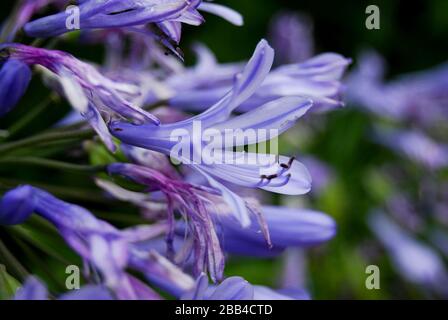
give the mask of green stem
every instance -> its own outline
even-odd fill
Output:
[[[29,147],[34,147],[38,145],[52,141],[56,141],[68,139],[86,139],[90,138],[94,136],[94,132],[90,129],[83,130],[67,131],[63,131],[44,133],[40,134],[33,137],[27,138],[21,140],[8,143],[0,144],[0,157],[7,153],[15,150],[24,148]]]
[[[28,112],[9,128],[8,133],[8,139],[12,137],[25,127],[37,116],[41,113],[48,107],[49,107],[54,100],[55,100],[54,96],[51,95],[45,99],[33,109]]]
[[[53,160],[41,158],[31,157],[9,157],[7,158],[0,158],[0,164],[13,164],[18,165],[22,164],[54,169],[57,169],[65,171],[71,171],[77,173],[93,173],[103,171],[105,170],[105,166],[99,166],[81,165],[69,163]]]
[[[18,1],[15,5],[9,19],[6,20],[1,31],[0,36],[0,43],[2,43],[6,42],[8,36],[12,31],[14,27],[16,20],[18,14],[22,4],[22,1]]]
[[[0,255],[5,264],[8,264],[10,268],[14,270],[21,279],[22,280],[26,278],[29,274],[27,270],[23,266],[8,249],[4,243],[3,243],[0,238]]]

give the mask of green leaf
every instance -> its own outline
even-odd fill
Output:
[[[4,300],[9,299],[15,294],[16,290],[20,287],[20,283],[13,277],[7,273],[6,268],[4,265],[0,264],[0,300]]]
[[[84,144],[84,146],[89,155],[90,161],[91,164],[96,166],[97,165],[105,165],[117,162],[117,158],[112,155],[103,144],[98,143],[91,141],[89,141]]]

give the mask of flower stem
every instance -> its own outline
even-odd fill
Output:
[[[8,249],[1,239],[0,240],[0,256],[3,263],[9,265],[10,268],[14,270],[21,279],[25,279],[29,274],[27,270],[23,266]]]
[[[81,139],[79,140],[90,138],[94,136],[94,132],[90,129],[83,129],[85,130],[60,131],[44,133],[28,138],[8,143],[0,144],[0,156],[2,156],[9,152],[19,149],[30,147],[34,147],[38,145],[52,141],[56,141],[70,139]]]
[[[48,159],[32,157],[9,157],[7,158],[0,158],[0,164],[12,164],[21,165],[19,164],[28,165],[62,170],[65,171],[71,171],[77,173],[83,172],[86,173],[93,173],[103,171],[105,170],[105,166],[99,166],[81,165],[75,164],[59,161]]]
[[[54,100],[56,100],[54,96],[50,95],[40,103],[33,109],[27,113],[22,117],[8,129],[8,135],[7,137],[8,139],[12,137],[17,134],[20,130],[27,126],[33,119],[41,113],[48,107],[49,107]]]

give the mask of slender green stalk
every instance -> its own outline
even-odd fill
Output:
[[[81,140],[90,138],[94,136],[94,132],[90,129],[85,129],[83,130],[65,131],[44,133],[28,138],[8,143],[0,144],[0,157],[5,155],[5,154],[15,150],[24,148],[29,147],[34,147],[49,142],[70,139],[79,139]]]
[[[43,272],[52,282],[58,286],[60,290],[66,289],[64,287],[56,276],[53,270],[50,269],[42,260],[42,256],[37,253],[27,244],[19,237],[12,235],[14,241],[21,249],[30,261],[33,264]],[[23,280],[26,278],[22,279]]]
[[[17,234],[21,238],[31,245],[52,257],[62,264],[68,265],[73,264],[62,255],[56,250],[55,250],[53,246],[47,242],[43,241],[36,241],[36,237],[33,237],[33,234],[27,229],[22,226],[18,225],[11,228],[11,231]]]
[[[55,99],[54,96],[50,95],[40,103],[33,109],[28,112],[25,114],[16,122],[8,129],[8,134],[7,138],[9,139],[15,135],[21,130],[25,127],[34,119],[47,108],[48,108]]]
[[[15,5],[11,14],[8,20],[4,22],[4,24],[1,30],[0,37],[0,43],[6,42],[8,36],[13,30],[15,26],[17,16],[21,7],[22,3],[22,1],[18,1]]]
[[[14,270],[21,279],[25,279],[29,274],[27,270],[23,266],[8,249],[1,239],[0,240],[0,256],[3,262],[8,265],[11,269],[12,270]]]
[[[0,164],[28,165],[61,170],[66,171],[71,171],[77,173],[93,173],[105,170],[105,166],[99,166],[81,165],[75,164],[59,161],[41,158],[31,157],[9,157],[7,158],[0,158]]]

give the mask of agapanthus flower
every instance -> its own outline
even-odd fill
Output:
[[[74,290],[61,295],[58,298],[58,300],[112,300],[114,299],[112,295],[108,289],[104,286],[100,285],[86,285],[79,289]],[[24,300],[28,301],[33,300],[48,300],[49,296],[48,290],[45,284],[41,282],[37,277],[29,276],[25,281],[22,287],[18,289],[14,297],[14,300]]]
[[[125,272],[125,268],[131,265],[132,256],[144,257],[145,253],[139,251],[134,244],[155,236],[166,229],[156,226],[142,226],[120,231],[110,224],[97,218],[91,213],[85,209],[76,205],[65,202],[40,189],[29,186],[21,186],[6,193],[0,201],[0,225],[10,225],[21,224],[34,212],[54,225],[65,240],[84,260],[87,264],[99,271],[104,280],[104,285],[111,289],[121,299],[155,298],[159,296],[149,288],[142,285],[140,281]]]
[[[448,74],[448,67],[445,63],[432,69],[401,76],[389,82],[384,82],[385,62],[379,54],[373,51],[369,51],[362,54],[359,60],[358,67],[351,73],[347,83],[347,100],[356,105],[364,108],[377,115],[401,121],[408,121],[430,126],[447,117],[446,108],[448,104],[447,84]]]
[[[269,30],[269,38],[272,45],[276,52],[276,64],[289,64],[302,62],[312,57],[314,53],[314,43],[311,19],[303,14],[298,14],[291,12],[282,12],[273,16]]]
[[[443,261],[439,254],[429,246],[413,238],[412,236],[402,229],[383,213],[378,212],[373,214],[369,217],[369,225],[381,243],[385,246],[398,273],[411,282],[425,287],[434,290],[439,293],[447,294],[446,286],[448,282],[448,273],[444,266]]]
[[[446,167],[448,164],[448,146],[437,142],[432,139],[419,130],[392,130],[379,128],[375,133],[376,139],[393,150],[420,164],[429,169],[438,169]]]
[[[242,102],[237,106],[236,110],[241,112],[250,110],[263,104],[281,97],[294,96],[303,96],[312,99],[315,104],[315,108],[320,107],[325,109],[341,105],[340,96],[342,86],[340,80],[350,61],[339,54],[331,53],[323,53],[300,63],[283,65],[272,70],[249,98]],[[196,50],[200,61],[195,67],[187,69],[183,72],[173,74],[165,79],[164,84],[172,93],[172,97],[167,100],[170,105],[185,110],[202,111],[214,104],[231,89],[235,74],[241,73],[244,67],[244,63],[219,64],[212,53],[205,47],[197,46]],[[148,98],[148,102],[153,103],[157,100],[156,94]]]
[[[127,147],[127,151],[140,165],[116,163],[108,166],[108,172],[123,176],[147,187],[144,192],[129,191],[113,183],[103,180],[97,180],[97,184],[117,199],[130,202],[144,210],[147,217],[151,217],[150,211],[163,212],[152,218],[161,219],[167,221],[169,231],[164,245],[157,239],[146,241],[142,246],[143,250],[153,249],[178,261],[184,260],[184,264],[192,255],[195,274],[209,270],[212,280],[221,279],[224,266],[224,258],[223,249],[226,253],[266,257],[278,255],[287,247],[306,247],[327,241],[334,236],[336,228],[335,222],[325,214],[308,210],[302,210],[277,207],[260,206],[248,200],[243,200],[249,212],[250,226],[243,228],[231,209],[224,201],[219,190],[184,181],[165,159],[160,161],[166,165],[154,164],[155,154],[151,151],[137,148]],[[181,214],[183,220],[175,221],[175,210]],[[163,194],[162,198],[158,196],[159,191]],[[147,164],[146,168],[140,164]]]
[[[130,119],[135,123],[141,124],[147,122],[158,124],[159,120],[154,116],[133,103],[141,94],[138,86],[129,83],[114,81],[104,76],[93,66],[79,60],[66,52],[36,48],[19,44],[4,44],[0,47],[7,56],[9,61],[18,61],[25,66],[40,65],[52,74],[60,86],[62,92],[73,106],[92,126],[111,151],[116,149],[103,117],[108,120],[112,118],[123,118]],[[25,81],[19,81],[23,88]],[[21,92],[17,89],[16,94]],[[3,88],[4,83],[0,84]]]
[[[108,168],[109,173],[121,175],[136,182],[147,186],[149,190],[161,191],[165,197],[167,202],[167,220],[170,226],[167,238],[168,250],[174,254],[174,250],[172,246],[174,235],[175,221],[174,210],[179,211],[188,223],[189,234],[193,243],[193,249],[195,260],[195,271],[197,275],[202,271],[209,270],[212,279],[216,281],[222,278],[224,266],[224,258],[216,232],[212,218],[208,211],[209,200],[206,198],[208,193],[214,192],[213,190],[205,187],[191,184],[178,179],[172,179],[151,168],[130,164],[110,164]]]
[[[236,276],[228,278],[218,285],[209,285],[207,277],[205,275],[201,275],[196,281],[195,287],[183,294],[181,299],[186,300],[299,300],[308,299],[308,296],[302,291],[290,292],[291,295],[284,293],[280,290],[279,291],[263,286],[252,285],[244,279]]]
[[[217,219],[222,240],[223,247],[226,252],[239,255],[265,257],[275,256],[283,252],[286,248],[299,247],[307,247],[320,244],[329,240],[336,234],[336,223],[332,218],[323,213],[310,210],[272,206],[262,206],[260,210],[263,216],[264,221],[269,231],[271,246],[268,246],[255,216],[252,216],[252,222],[249,228],[243,229],[241,225],[234,220],[231,215],[222,213],[218,215]]]
[[[204,112],[187,120],[158,126],[150,125],[143,125],[137,126],[124,122],[113,122],[110,126],[112,134],[127,144],[164,153],[192,167],[206,177],[210,186],[221,191],[222,195],[242,224],[248,226],[250,221],[246,206],[242,200],[220,181],[225,181],[231,184],[260,189],[284,194],[295,195],[307,193],[311,186],[311,178],[305,167],[293,158],[278,156],[276,161],[272,161],[272,155],[228,151],[217,142],[213,145],[214,155],[210,158],[200,150],[205,143],[202,139],[202,130],[211,129],[223,136],[227,130],[256,130],[261,129],[273,131],[271,135],[258,135],[236,139],[235,146],[241,146],[264,142],[277,136],[293,126],[296,120],[306,113],[312,105],[312,101],[306,98],[296,97],[286,97],[269,102],[256,109],[239,116],[229,119],[231,112],[252,96],[263,82],[269,72],[273,59],[273,51],[264,39],[258,45],[253,56],[242,72],[236,75],[232,90],[213,106]],[[190,155],[178,154],[174,151],[180,146],[182,150],[191,151]],[[182,132],[181,141],[171,135],[176,132]],[[195,127],[199,123],[201,127],[200,132],[195,132]],[[239,160],[242,165],[225,159]],[[201,157],[199,164],[195,160],[197,155]]]
[[[181,24],[184,23],[197,26],[203,23],[204,19],[198,10],[209,12],[220,16],[237,25],[242,25],[242,17],[236,12],[226,7],[215,4],[202,2],[202,0],[115,0],[110,1],[84,0],[79,2],[79,6],[80,30],[112,28],[135,27],[141,27],[150,23],[156,24],[170,39],[177,43],[180,41],[181,33]],[[29,36],[38,37],[45,37],[56,36],[71,31],[67,28],[66,23],[68,16],[66,12],[62,12],[33,21],[25,25],[25,31]]]
[[[409,195],[404,193],[398,193],[390,196],[390,197],[387,201],[387,208],[391,215],[404,226],[408,229],[417,232],[422,230],[425,224],[423,218],[417,210],[418,206]]]
[[[27,64],[17,59],[8,59],[4,62],[0,62],[0,116],[2,116],[9,112],[19,101],[25,92],[31,79],[31,71]]]

